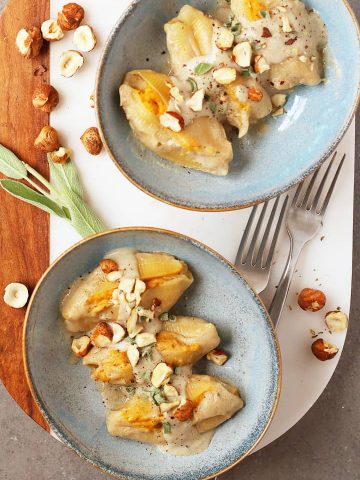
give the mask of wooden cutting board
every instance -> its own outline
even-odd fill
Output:
[[[49,123],[48,115],[33,108],[31,99],[34,89],[41,84],[49,81],[49,46],[44,45],[41,55],[32,60],[24,59],[15,48],[15,39],[18,31],[22,28],[28,28],[32,26],[40,26],[43,21],[49,18],[49,0],[9,0],[7,6],[0,17],[0,143],[11,149],[21,158],[33,166],[45,176],[48,175],[46,155],[36,150],[33,145],[34,141],[42,127]],[[0,188],[0,243],[1,253],[0,286],[2,292],[8,283],[19,282],[26,284],[31,292],[41,275],[49,264],[49,215],[6,194]],[[27,384],[23,366],[22,351],[22,328],[26,308],[16,310],[7,306],[0,296],[0,378],[9,392],[24,411],[43,427],[49,429],[33,400]]]

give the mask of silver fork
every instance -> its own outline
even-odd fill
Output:
[[[235,262],[235,266],[239,269],[251,286],[255,289],[257,293],[261,293],[267,287],[269,280],[271,267],[280,230],[285,213],[289,197],[287,195],[283,202],[268,252],[267,248],[272,227],[280,202],[280,195],[274,203],[264,232],[262,237],[260,234],[264,221],[265,215],[269,205],[269,202],[264,203],[248,249],[247,248],[247,243],[258,207],[258,204],[253,208],[246,226],[239,248]]]
[[[323,218],[325,214],[346,155],[344,155],[338,167],[323,201],[320,203],[324,188],[338,152],[335,152],[321,180],[316,192],[313,192],[315,182],[319,174],[320,169],[315,172],[310,181],[306,190],[304,187],[304,181],[300,184],[295,193],[291,207],[289,209],[286,220],[286,226],[290,239],[290,251],[286,266],[269,310],[270,315],[276,329],[289,291],[290,285],[300,253],[306,244],[315,237],[321,228]]]

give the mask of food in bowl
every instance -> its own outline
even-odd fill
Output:
[[[170,65],[169,74],[160,73],[150,70],[135,70],[127,73],[120,88],[120,101],[135,136],[148,148],[161,157],[183,166],[220,176],[227,175],[233,156],[232,146],[226,135],[224,125],[229,124],[237,129],[240,139],[248,133],[250,125],[272,114],[276,116],[283,114],[288,92],[299,85],[315,86],[319,84],[323,77],[324,52],[327,42],[326,26],[314,10],[308,10],[301,0],[232,0],[224,4],[212,17],[188,5],[182,7],[177,17],[169,21],[165,26]]]
[[[199,453],[208,447],[216,427],[230,418],[244,406],[238,388],[225,379],[193,373],[192,368],[199,360],[213,352],[215,358],[220,339],[215,325],[199,318],[186,316],[175,316],[167,313],[195,280],[186,263],[167,253],[140,252],[129,248],[122,248],[109,253],[92,272],[80,278],[69,288],[61,304],[61,311],[67,330],[73,334],[72,351],[92,371],[91,376],[101,392],[107,408],[106,419],[107,428],[110,434],[132,440],[155,444],[163,451],[175,455],[189,455]]]

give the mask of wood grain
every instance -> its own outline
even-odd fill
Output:
[[[49,122],[48,115],[33,108],[31,100],[34,89],[43,82],[48,82],[49,62],[49,50],[45,45],[40,56],[32,60],[24,59],[17,51],[15,44],[16,33],[22,28],[41,25],[42,21],[49,19],[49,0],[10,0],[0,19],[0,143],[11,149],[21,158],[33,166],[47,177],[48,173],[45,155],[36,151],[32,145],[41,128]],[[10,282],[21,282],[27,285],[30,292],[49,263],[49,220],[48,215],[0,191],[0,249],[1,253],[0,286],[1,291]],[[8,307],[0,297],[0,378],[12,396],[25,412],[44,428],[48,427],[33,400],[26,381],[23,365],[22,352],[22,331],[25,309],[16,310]],[[42,65],[47,70],[40,76],[38,70]]]

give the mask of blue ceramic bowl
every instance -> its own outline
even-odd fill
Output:
[[[167,56],[160,53],[167,49],[163,25],[176,15],[185,2],[205,11],[211,11],[216,4],[216,0],[136,0],[118,21],[109,38],[103,54],[98,73],[96,93],[98,124],[109,153],[117,166],[134,184],[147,193],[170,204],[189,209],[212,211],[238,209],[274,197],[300,181],[321,164],[341,140],[353,117],[358,102],[360,77],[359,34],[357,22],[346,0],[321,0],[306,0],[306,4],[319,12],[327,25],[329,36],[329,59],[326,70],[326,83],[314,88],[300,87],[291,95],[286,108],[287,114],[276,119],[270,118],[265,121],[264,133],[258,133],[254,127],[246,139],[233,139],[234,157],[228,177],[218,177],[187,169],[160,158],[148,150],[140,147],[133,137],[124,113],[120,107],[118,90],[126,72],[135,69],[148,68],[167,72]]]
[[[233,466],[250,452],[265,432],[274,414],[279,396],[281,372],[278,344],[268,315],[259,299],[233,266],[218,254],[196,241],[171,232],[146,228],[130,228],[110,231],[83,241],[70,249],[52,265],[44,275],[34,292],[28,308],[24,332],[24,357],[28,381],[35,399],[51,427],[61,440],[76,451],[79,455],[106,472],[123,478],[141,480],[191,480],[208,478]],[[64,331],[59,314],[59,303],[66,288],[79,276],[93,269],[108,251],[120,247],[132,247],[146,251],[166,251],[186,261],[194,275],[195,281],[173,312],[198,316],[213,322],[217,325],[224,349],[230,353],[230,358],[224,367],[205,365],[201,372],[222,376],[237,384],[247,405],[235,417],[218,428],[208,449],[201,454],[187,457],[169,456],[158,451],[156,447],[109,436],[105,423],[105,409],[100,395],[90,377],[88,368],[70,362],[70,336]]]

